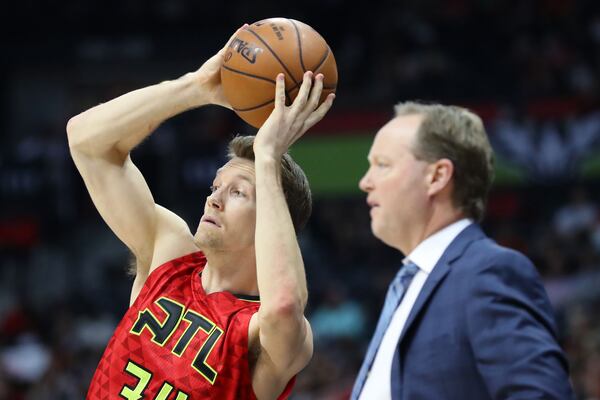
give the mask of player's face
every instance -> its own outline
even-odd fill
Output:
[[[413,231],[419,229],[419,222],[427,209],[427,192],[426,179],[427,163],[416,159],[413,154],[413,142],[422,119],[420,115],[397,116],[382,127],[376,135],[368,156],[370,166],[367,172],[360,181],[359,186],[362,190],[368,193],[367,201],[370,208],[371,228],[375,236],[390,246],[401,249],[413,237],[420,233]]]
[[[196,244],[203,250],[232,251],[240,251],[254,247],[256,209],[255,194],[255,170],[253,161],[235,157],[218,170],[211,188],[211,193],[207,198],[204,209],[204,213],[200,221],[195,237]]]

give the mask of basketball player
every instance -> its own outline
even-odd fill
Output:
[[[130,158],[129,152],[166,119],[187,110],[208,104],[228,105],[222,94],[219,72],[226,46],[199,69],[180,78],[131,92],[86,111],[70,120],[67,127],[71,154],[95,205],[106,223],[134,254],[137,266],[130,307],[110,341],[90,385],[87,399],[154,399],[158,400],[225,399],[272,399],[288,397],[296,375],[308,362],[312,354],[312,332],[303,314],[307,299],[305,272],[295,232],[306,222],[311,210],[310,190],[304,173],[286,152],[299,137],[323,117],[332,105],[334,95],[317,107],[323,84],[323,75],[306,72],[297,97],[291,106],[286,106],[283,73],[276,78],[275,109],[255,137],[237,137],[230,144],[229,161],[217,172],[196,233],[192,234],[183,220],[168,210],[156,204],[142,175]]]

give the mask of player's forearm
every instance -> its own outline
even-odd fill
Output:
[[[125,155],[145,138],[159,125],[167,119],[189,109],[203,105],[206,101],[197,77],[193,74],[188,74],[176,80],[167,81],[130,92],[107,102],[94,107],[72,118],[67,125],[67,129],[70,147],[89,155],[102,154],[110,150],[117,150]]]
[[[282,317],[288,316],[295,320],[301,320],[307,300],[307,287],[303,261],[290,215],[282,188],[281,181],[280,161],[275,159],[257,154],[255,162],[256,174],[256,197],[257,201],[255,241],[258,285],[261,298],[261,313]]]

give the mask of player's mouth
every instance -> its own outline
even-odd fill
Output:
[[[201,220],[202,223],[205,223],[214,225],[218,227],[222,227],[221,226],[217,219],[213,217],[207,216],[203,216]]]

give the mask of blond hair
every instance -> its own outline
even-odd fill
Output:
[[[467,217],[480,221],[484,216],[486,199],[494,177],[494,156],[482,120],[474,113],[462,107],[437,104],[425,104],[414,102],[404,102],[395,105],[395,115],[400,116],[417,114],[423,116],[413,147],[413,152],[416,158],[429,162],[434,162],[443,158],[449,159],[453,163],[454,169],[453,177],[454,187],[452,198],[454,206],[460,208]]]
[[[305,226],[312,212],[312,196],[308,180],[304,172],[287,152],[282,156],[281,163],[281,173],[282,185],[285,197],[293,224],[297,232]],[[236,136],[229,142],[228,149],[228,158],[231,159],[237,157],[254,161],[255,157],[253,147],[255,136]]]

